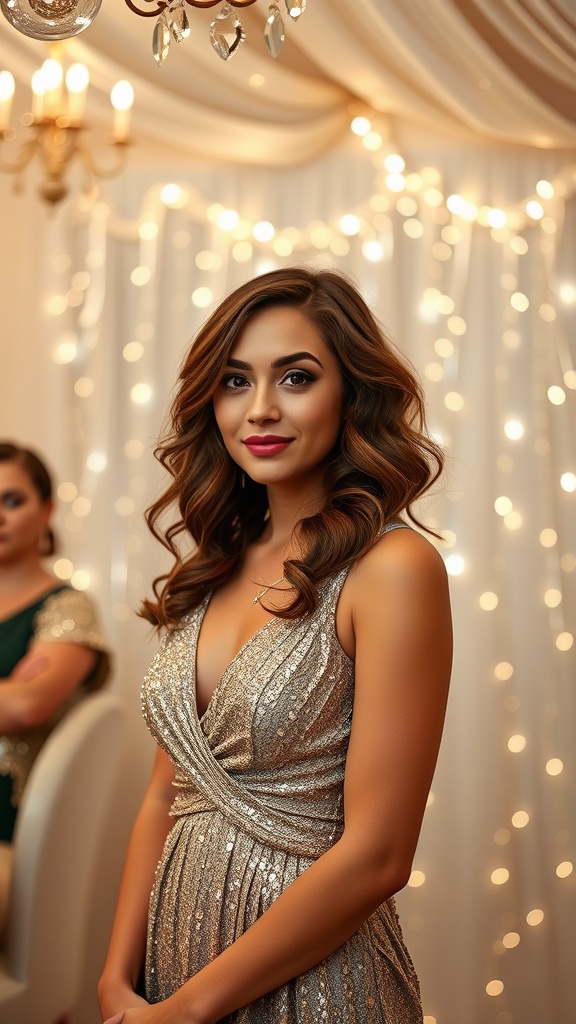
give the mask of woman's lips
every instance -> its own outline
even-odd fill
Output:
[[[263,436],[253,436],[249,437],[242,442],[249,451],[253,454],[260,457],[271,456],[277,454],[287,448],[293,439],[274,435],[267,435]]]

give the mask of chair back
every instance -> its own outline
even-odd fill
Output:
[[[0,969],[0,1024],[50,1024],[75,1006],[82,979],[85,945],[93,883],[113,788],[118,781],[122,753],[125,717],[122,701],[107,692],[98,692],[80,701],[53,730],[36,759],[19,810],[14,838],[13,867],[5,957]]]

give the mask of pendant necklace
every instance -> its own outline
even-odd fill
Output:
[[[264,595],[272,588],[276,586],[284,580],[284,575],[278,579],[278,580],[271,584],[267,586],[255,596],[252,600],[253,605],[257,604]]]

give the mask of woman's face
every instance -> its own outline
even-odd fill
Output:
[[[321,480],[323,469],[338,437],[343,413],[343,386],[339,362],[312,323],[298,309],[278,305],[255,313],[245,326],[230,353],[227,365],[213,400],[215,417],[227,450],[233,460],[252,479],[267,486],[289,485],[306,488]]]
[[[52,507],[51,501],[43,501],[32,481],[24,469],[17,462],[3,461],[0,464],[0,565],[16,563],[32,554],[37,555],[42,536],[48,525]]]

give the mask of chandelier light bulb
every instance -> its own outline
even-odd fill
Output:
[[[15,83],[13,75],[8,71],[0,71],[0,132],[4,132],[9,127],[11,110],[15,87]]]
[[[22,34],[39,40],[52,41],[73,37],[86,29],[93,21],[100,8],[102,0],[0,0],[0,9],[10,24]]]
[[[76,93],[81,93],[87,89],[89,82],[89,72],[85,65],[78,63],[71,65],[66,74],[66,85],[69,92]]]

